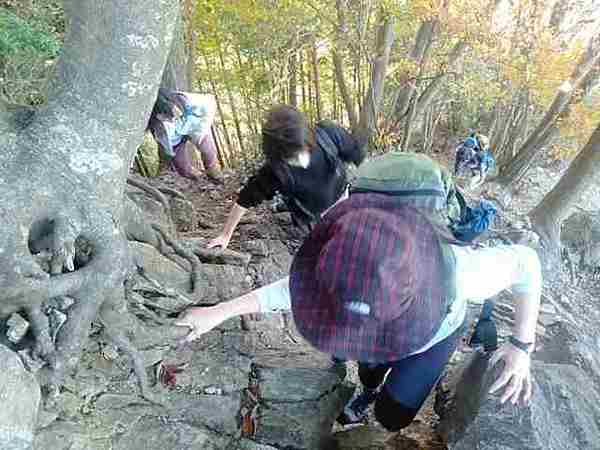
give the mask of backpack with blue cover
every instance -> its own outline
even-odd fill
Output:
[[[406,153],[393,151],[382,156],[363,163],[359,168],[350,190],[350,194],[374,192],[395,196],[399,201],[410,205],[427,213],[435,222],[450,231],[456,240],[455,244],[471,242],[489,228],[496,215],[496,208],[490,203],[483,200],[475,207],[469,207],[460,191],[457,189],[449,172],[439,164],[424,154]],[[495,350],[498,341],[496,327],[491,315],[493,303],[488,300],[469,342],[474,347],[480,345],[487,351]],[[442,248],[442,256],[446,264],[453,264],[454,258],[445,244]],[[448,278],[445,285],[448,290],[456,289]]]
[[[495,206],[490,202],[485,200],[480,200],[479,205],[474,207],[469,207],[461,193],[457,191],[457,199],[460,204],[460,217],[449,225],[454,236],[458,239],[465,242],[471,242],[485,231],[489,229],[496,216],[497,210]]]
[[[457,240],[470,242],[489,228],[495,216],[496,210],[490,202],[484,202],[474,209],[468,206],[464,198],[455,185],[451,175],[446,169],[429,157],[423,154],[393,151],[363,163],[359,168],[350,190],[351,194],[365,192],[376,192],[394,196],[401,202],[427,212],[436,223],[449,229]]]

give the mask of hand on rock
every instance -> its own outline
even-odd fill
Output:
[[[530,369],[531,360],[530,355],[509,343],[505,343],[495,352],[490,361],[490,367],[494,366],[499,360],[504,360],[504,367],[502,372],[498,378],[492,385],[489,392],[494,393],[504,386],[505,389],[500,401],[504,404],[508,399],[513,404],[517,404],[522,397],[522,404],[527,405],[532,397],[533,389],[532,379]]]
[[[227,318],[222,309],[218,305],[210,307],[192,307],[183,312],[180,318],[175,323],[176,326],[184,327],[188,327],[190,330],[189,334],[186,336],[185,341],[190,342],[197,339],[203,334],[208,332],[220,324]]]
[[[222,234],[213,239],[208,243],[207,248],[221,247],[222,249],[226,249],[228,246],[231,238],[230,237],[225,235],[226,234]]]

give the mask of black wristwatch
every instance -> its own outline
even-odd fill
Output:
[[[534,349],[534,343],[531,342],[529,343],[524,342],[515,337],[511,335],[511,336],[508,337],[508,341],[513,345],[528,354],[532,353]]]

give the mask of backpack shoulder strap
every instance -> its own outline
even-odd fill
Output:
[[[333,140],[325,129],[321,126],[317,125],[315,132],[317,143],[324,152],[328,161],[333,167],[337,167],[339,161],[338,150],[336,145]]]

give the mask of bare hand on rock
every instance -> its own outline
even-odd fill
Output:
[[[202,335],[210,331],[224,321],[226,317],[219,305],[209,307],[191,307],[184,311],[179,319],[175,323],[176,326],[184,327],[188,327],[190,330],[189,334],[186,336],[185,341],[190,342],[197,339]]]
[[[500,401],[504,404],[508,399],[513,404],[517,404],[522,397],[522,404],[527,405],[532,397],[533,387],[530,369],[531,360],[530,355],[509,343],[505,343],[495,352],[490,361],[490,367],[494,366],[499,360],[504,360],[504,367],[502,372],[498,378],[491,386],[489,392],[494,393],[504,386],[505,389]]]
[[[210,241],[206,247],[210,249],[216,247],[221,247],[221,249],[226,249],[228,246],[231,238],[223,234],[221,234],[215,238]]]

